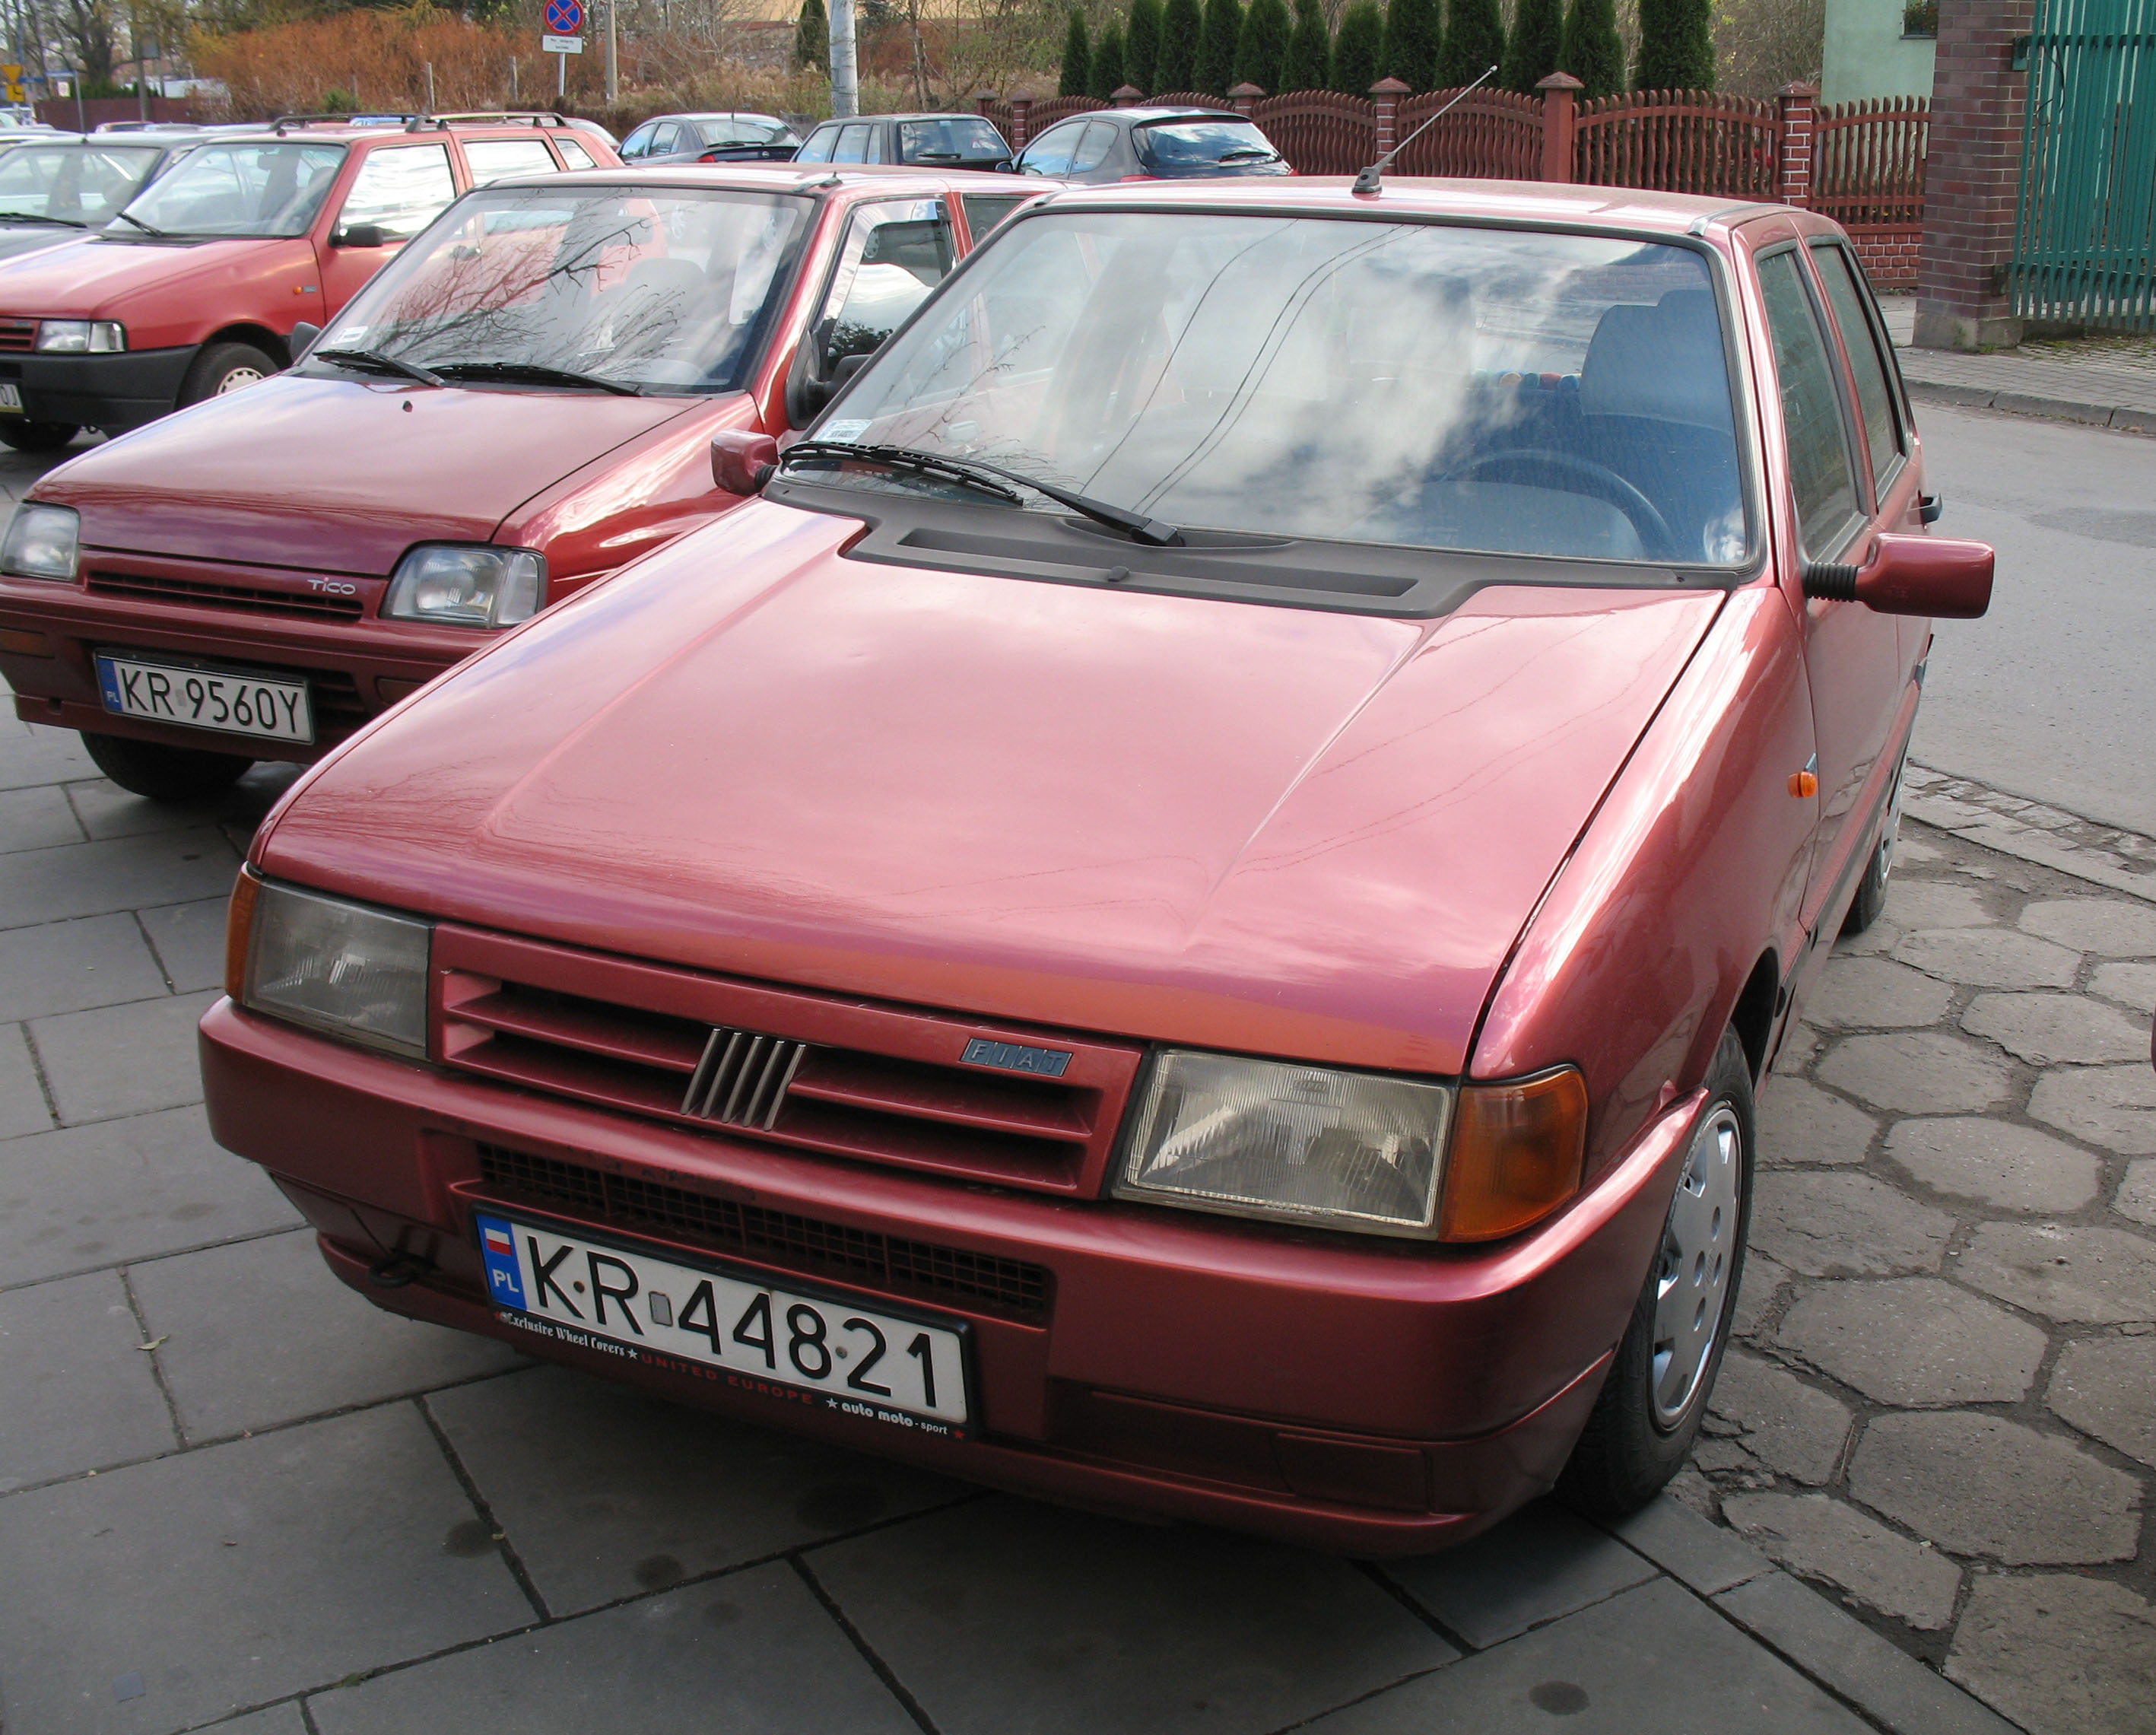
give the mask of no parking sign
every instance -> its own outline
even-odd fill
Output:
[[[584,8],[581,0],[547,0],[543,14],[547,33],[542,36],[543,51],[560,54],[583,53],[583,43],[580,33],[584,19]]]

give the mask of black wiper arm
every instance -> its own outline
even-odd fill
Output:
[[[377,372],[403,377],[430,387],[441,388],[445,381],[435,372],[374,351],[347,348],[316,349],[306,359],[320,360],[361,371]]]
[[[781,454],[782,467],[800,456],[875,462],[893,469],[946,476],[1018,504],[1018,496],[991,479],[999,478],[1014,482],[1106,526],[1125,531],[1138,542],[1154,547],[1181,546],[1183,537],[1176,527],[1137,512],[1072,491],[1010,469],[977,459],[961,459],[901,447],[810,439],[796,442]]]
[[[45,214],[0,210],[0,223],[19,223],[71,227],[80,228],[90,227],[86,222]]]
[[[156,238],[167,238],[169,233],[147,223],[125,211],[116,213],[116,220],[127,222],[144,233]]]
[[[641,396],[640,388],[596,375],[557,368],[543,364],[511,361],[470,361],[439,363],[435,371],[443,379],[487,378],[534,383],[554,383],[599,390],[616,395]]]
[[[1278,160],[1280,153],[1274,150],[1250,147],[1224,152],[1215,160],[1219,162],[1225,162],[1250,160]]]

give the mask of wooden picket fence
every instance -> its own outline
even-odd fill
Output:
[[[1300,175],[1348,175],[1411,137],[1394,167],[1399,174],[1578,182],[1795,204],[1826,213],[1848,228],[1878,288],[1913,287],[1921,237],[1929,105],[1920,99],[1892,99],[1821,107],[1811,86],[1792,84],[1769,102],[1707,91],[1639,91],[1579,103],[1578,81],[1561,73],[1544,80],[1538,95],[1478,90],[1418,138],[1414,132],[1457,92],[1411,93],[1399,80],[1383,80],[1365,97],[1326,90],[1271,95],[1245,84],[1221,96],[1182,91],[1149,99],[1129,86],[1115,93],[1116,107],[1148,102],[1235,111],[1253,120]],[[1019,147],[1062,118],[1110,106],[1093,98],[982,95],[975,104]]]

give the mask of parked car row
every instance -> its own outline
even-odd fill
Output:
[[[87,451],[35,485],[0,543],[0,660],[24,719],[80,730],[110,776],[161,798],[212,790],[262,757],[314,762],[257,832],[232,902],[226,993],[201,1024],[206,1101],[219,1142],[263,1165],[314,1226],[331,1270],[383,1306],[734,1415],[1084,1507],[1227,1523],[1365,1555],[1456,1543],[1554,1485],[1597,1512],[1636,1509],[1682,1464],[1704,1417],[1740,1286],[1757,1153],[1753,1098],[1840,932],[1875,919],[1893,865],[1902,771],[1937,617],[1984,611],[1992,552],[1931,535],[1922,449],[1879,312],[1845,234],[1811,212],[1602,188],[1245,177],[1075,188],[989,172],[800,162],[597,168],[465,191],[275,377]],[[1103,156],[1181,147],[1123,110]]]

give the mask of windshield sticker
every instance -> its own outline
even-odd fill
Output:
[[[834,442],[855,443],[871,424],[868,419],[835,421],[818,431],[817,438]]]

